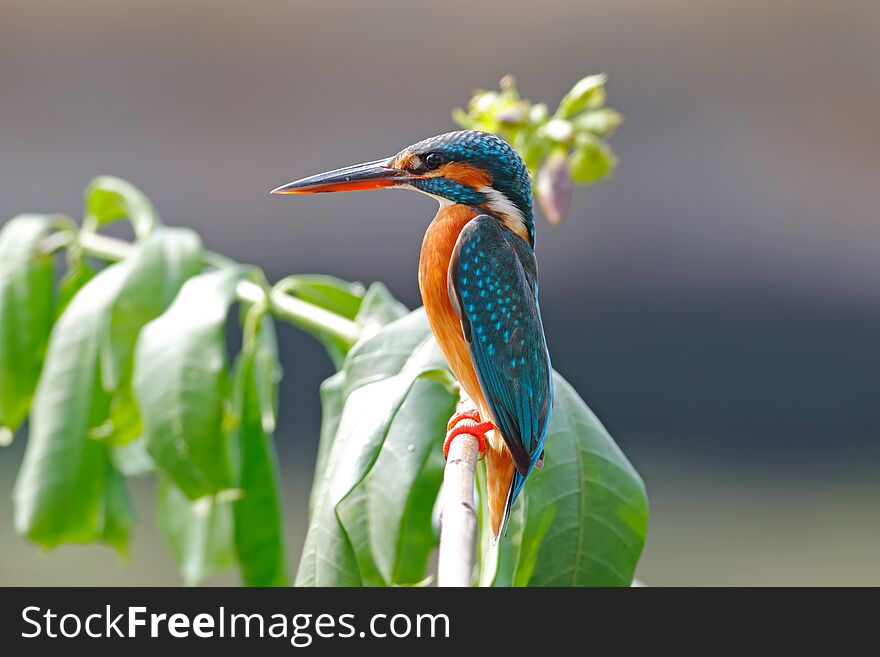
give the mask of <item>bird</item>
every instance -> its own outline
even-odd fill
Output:
[[[463,130],[432,137],[408,146],[392,156],[303,178],[272,190],[272,194],[304,194],[394,188],[417,190],[439,201],[440,208],[423,237],[418,268],[419,287],[430,328],[452,372],[473,403],[470,407],[459,406],[447,426],[444,456],[455,436],[465,433],[476,436],[486,465],[487,495],[492,542],[496,543],[507,525],[513,507],[533,469],[542,467],[553,396],[552,370],[539,305],[531,179],[527,167],[515,149],[497,135],[474,130]]]

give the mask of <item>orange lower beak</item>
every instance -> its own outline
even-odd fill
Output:
[[[355,191],[377,189],[391,187],[407,182],[413,178],[411,174],[390,166],[390,158],[347,167],[309,177],[283,185],[271,191],[272,194],[299,194]]]

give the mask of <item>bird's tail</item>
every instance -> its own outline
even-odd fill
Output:
[[[506,499],[498,534],[493,534],[493,543],[497,541],[501,535],[506,535],[508,525],[513,507],[523,489],[526,479],[518,471],[514,471],[512,479],[509,486],[509,491]]]
[[[492,534],[493,544],[497,541],[503,531],[509,517],[510,511],[522,486],[524,479],[516,471],[511,456],[503,444],[496,447],[490,439],[486,455],[487,491],[490,526]]]

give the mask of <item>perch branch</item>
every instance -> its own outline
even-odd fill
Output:
[[[444,475],[441,504],[441,530],[438,566],[438,587],[466,587],[472,585],[477,539],[477,516],[475,504],[475,485],[476,465],[479,455],[479,446],[477,438],[470,434],[460,434],[450,443]],[[462,391],[462,404],[467,399]]]

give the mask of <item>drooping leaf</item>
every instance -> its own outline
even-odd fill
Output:
[[[648,511],[646,492],[642,480],[599,421],[568,383],[558,373],[554,378],[554,405],[546,447],[544,469],[533,471],[525,488],[525,517],[514,581],[519,586],[629,586],[642,549],[647,529]]]
[[[160,315],[171,303],[185,281],[199,273],[203,265],[203,255],[201,239],[189,229],[160,227],[148,235],[126,262],[128,271],[117,301],[111,311],[109,321],[109,335],[102,352],[102,370],[105,389],[115,389],[130,372],[136,337],[146,324]]]
[[[132,389],[133,352],[138,334],[147,323],[157,317],[170,305],[183,283],[203,269],[201,240],[189,229],[158,227],[148,235],[125,261],[126,273],[125,279],[109,314],[106,339],[102,343],[100,358],[103,388],[114,391],[104,438],[113,445],[122,445],[140,436],[142,432],[142,423]]]
[[[416,310],[389,325],[384,329],[361,341],[354,347],[346,360],[344,370],[345,376],[344,399],[348,397],[354,390],[373,381],[390,377],[399,373],[416,350],[421,349],[430,338],[426,317],[423,310]]]
[[[122,446],[140,437],[142,433],[142,424],[139,412],[133,393],[130,372],[113,394],[109,406],[107,419],[103,426],[91,432],[93,437],[98,437],[115,446]]]
[[[81,289],[94,277],[97,272],[80,254],[72,257],[69,251],[68,256],[68,269],[60,283],[55,313],[56,317],[60,317],[66,309],[70,302]]]
[[[125,218],[131,223],[138,241],[145,239],[157,224],[161,222],[151,203],[141,191],[126,181],[112,176],[99,176],[92,180],[86,189],[84,196],[85,206],[85,225],[96,230],[107,224]]]
[[[283,533],[279,468],[273,442],[279,369],[276,339],[271,317],[262,316],[251,340],[246,340],[236,368],[235,412],[240,420],[236,432],[239,461],[236,484],[241,496],[233,502],[234,533],[235,545],[244,584],[251,586],[287,586],[287,568]]]
[[[293,275],[286,278],[276,286],[290,294],[349,319],[354,320],[357,315],[366,291],[362,284],[349,282],[331,276],[321,275]]]
[[[312,516],[316,502],[324,493],[324,484],[330,479],[325,470],[330,451],[337,432],[345,397],[345,372],[340,371],[327,379],[320,385],[321,410],[322,408],[320,436],[314,472],[314,481],[309,502],[309,515]]]
[[[50,229],[56,218],[45,215],[22,215],[9,221],[0,232],[0,430],[11,435],[27,417],[40,372],[53,321],[53,264],[51,256],[39,254],[40,241]]]
[[[364,296],[363,301],[354,321],[362,327],[362,339],[368,337],[380,328],[406,315],[410,311],[393,296],[384,284],[376,282],[371,285]]]
[[[232,496],[227,494],[203,496],[192,501],[166,477],[160,476],[157,483],[157,495],[156,518],[160,530],[171,549],[173,555],[180,568],[183,580],[188,585],[197,585],[212,576],[231,568],[235,562],[235,549],[233,543],[233,527]]]
[[[417,311],[387,326],[372,337],[358,343],[347,357],[345,368],[345,403],[336,433],[328,452],[321,481],[316,483],[323,491],[315,500],[296,582],[300,586],[344,585],[357,586],[367,583],[381,583],[376,572],[360,572],[358,554],[337,514],[338,506],[365,477],[375,462],[388,434],[393,421],[417,380],[437,370],[445,370],[441,355],[430,337],[423,311]],[[362,563],[367,564],[363,554],[364,544],[358,544]]]
[[[89,437],[90,429],[99,425],[105,420],[110,397],[101,387],[98,374],[98,354],[108,315],[125,279],[126,268],[123,262],[104,270],[89,282],[76,296],[53,328],[42,374],[36,391],[29,427],[29,439],[14,492],[16,530],[33,541],[49,548],[64,542],[86,542],[108,538],[119,548],[120,536],[118,528],[108,532],[108,526],[113,520],[106,512],[110,467],[107,446]],[[118,508],[118,496],[112,489],[112,508]]]
[[[127,557],[129,537],[134,523],[134,515],[122,474],[116,469],[108,455],[104,497],[104,513],[103,532],[100,538],[103,542],[115,548],[121,554]]]
[[[429,555],[436,545],[430,518],[443,476],[442,444],[447,421],[454,411],[458,396],[435,380],[420,378],[412,385],[390,423],[378,454],[364,477],[337,506],[337,513],[354,550],[362,577],[367,584],[415,584],[424,578]]]
[[[235,267],[202,274],[187,281],[167,311],[144,327],[137,342],[133,381],[135,397],[141,412],[148,450],[156,463],[191,500],[228,488],[232,482],[228,440],[221,427],[228,388],[225,325],[229,309],[235,298],[235,289],[247,270]]]
[[[175,231],[163,232],[148,239],[128,259],[106,269],[89,281],[73,299],[55,326],[33,409],[29,441],[16,490],[16,525],[19,531],[40,544],[51,547],[65,541],[85,542],[95,540],[108,540],[119,549],[123,549],[121,527],[128,526],[122,521],[111,531],[108,526],[115,518],[108,510],[121,508],[119,488],[109,464],[108,447],[100,444],[99,440],[118,443],[133,439],[139,431],[135,408],[125,378],[121,382],[111,377],[110,384],[121,383],[122,388],[103,387],[99,373],[99,356],[110,340],[114,309],[144,308],[131,296],[143,294],[143,287],[131,277],[150,276],[153,285],[163,286],[167,300],[180,284],[176,256],[180,251],[172,246],[188,240]],[[115,344],[119,350],[125,346],[122,335],[132,344],[139,328],[150,316],[134,314],[126,317]]]

